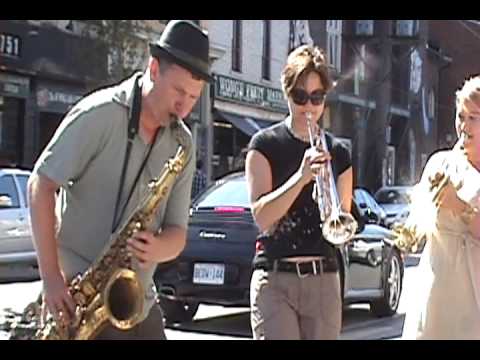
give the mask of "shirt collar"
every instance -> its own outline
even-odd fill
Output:
[[[137,72],[119,84],[117,86],[114,91],[113,101],[118,103],[126,107],[131,108],[133,100],[133,96],[135,87],[136,79],[140,76],[142,76],[142,72]]]

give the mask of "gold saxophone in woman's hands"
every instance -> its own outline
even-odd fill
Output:
[[[452,173],[451,166],[460,154],[461,145],[463,144],[464,134],[462,133],[456,145],[452,150],[449,157],[442,168],[433,175],[428,177],[428,188],[422,187],[421,183],[415,185],[411,196],[410,213],[404,224],[394,224],[392,228],[394,232],[394,241],[397,247],[402,250],[408,252],[416,252],[421,244],[426,240],[426,236],[430,229],[423,222],[429,221],[428,217],[436,215],[428,213],[428,209],[433,207],[435,212],[439,210],[436,205],[438,199],[441,195],[445,188],[450,182],[455,183],[451,177],[457,177]],[[455,188],[458,190],[462,185],[462,181],[457,181]]]

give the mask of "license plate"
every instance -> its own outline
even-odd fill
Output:
[[[224,285],[224,281],[225,265],[223,264],[215,264],[199,263],[195,263],[194,266],[193,279],[193,283],[200,284]]]

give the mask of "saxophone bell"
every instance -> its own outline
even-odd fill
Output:
[[[126,330],[130,329],[139,323],[141,318],[144,302],[143,296],[138,296],[143,293],[143,287],[139,280],[137,275],[134,271],[125,268],[117,269],[109,280],[105,287],[103,296],[105,303],[105,310],[107,317],[113,326],[121,330]],[[118,299],[124,300],[120,303]]]

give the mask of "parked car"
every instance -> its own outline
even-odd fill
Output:
[[[410,193],[413,187],[409,186],[384,186],[378,190],[375,194],[375,199],[380,206],[382,206],[385,211],[387,216],[386,223],[387,227],[391,227],[397,219],[396,219],[399,214],[403,214],[408,213],[408,209],[410,200]]]
[[[0,171],[0,282],[16,281],[21,280],[30,280],[38,278],[37,260],[35,251],[33,246],[28,207],[27,200],[27,184],[30,172],[26,170],[3,168]]]
[[[186,247],[179,257],[173,262],[159,266],[154,277],[160,296],[161,303],[167,323],[191,321],[200,303],[228,306],[249,306],[249,290],[255,246],[255,242],[258,231],[253,219],[248,200],[245,178],[243,173],[235,173],[227,176],[210,187],[194,201],[191,208]],[[351,212],[359,219],[359,230],[352,241],[338,249],[337,255],[339,260],[344,304],[363,302],[370,303],[372,312],[380,317],[394,314],[397,310],[402,288],[403,274],[403,259],[401,254],[391,241],[391,231],[366,216],[361,217],[358,205],[353,201],[354,211]]]
[[[353,190],[353,195],[355,202],[358,206],[360,212],[360,216],[365,218],[369,218],[371,223],[376,223],[380,225],[386,225],[387,215],[385,211],[377,202],[373,197],[368,190],[358,187]]]

